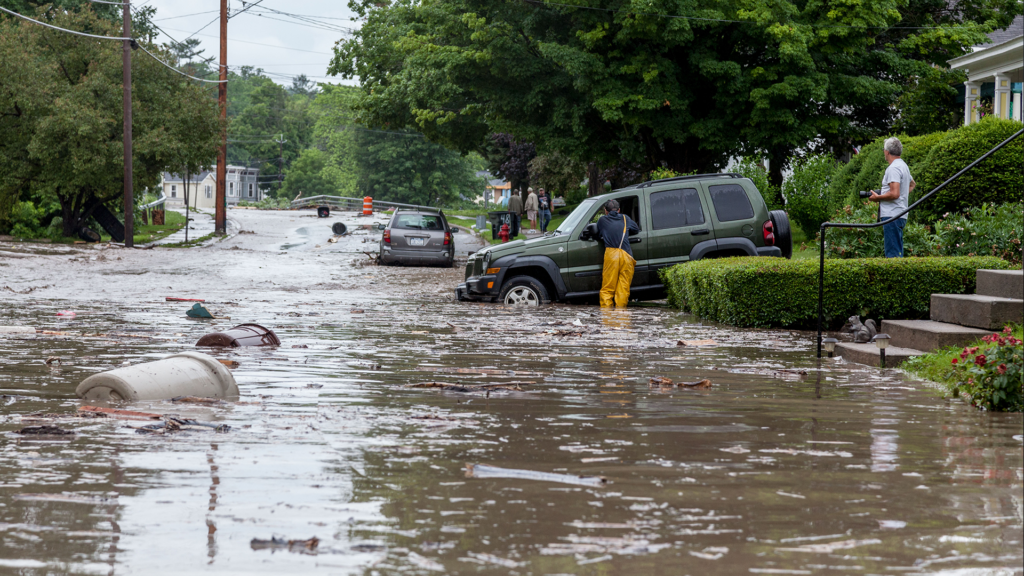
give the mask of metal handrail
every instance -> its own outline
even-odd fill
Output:
[[[882,226],[901,217],[977,165],[1015,139],[1024,134],[1024,128],[1015,133],[923,196],[915,202],[896,215],[886,220],[872,223],[841,223],[825,222],[820,225],[820,260],[818,290],[817,352],[817,357],[822,358],[823,291],[824,277],[825,245],[825,237],[827,228],[873,228]]]

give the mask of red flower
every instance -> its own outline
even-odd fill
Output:
[[[1005,326],[1003,332],[1004,334],[1008,334],[1012,333],[1010,326]]]
[[[984,354],[980,354],[975,357],[974,363],[979,366],[984,366],[986,363],[986,357]]]
[[[955,358],[953,359],[952,360],[952,364],[957,364],[959,360]]]
[[[1007,369],[1007,367],[1005,363],[1001,364],[1000,364],[997,370],[1000,375],[1002,375],[1006,373]]]

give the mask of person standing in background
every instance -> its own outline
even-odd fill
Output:
[[[881,221],[888,222],[909,206],[909,195],[916,186],[907,164],[901,159],[902,143],[897,137],[891,137],[884,141],[884,157],[889,165],[883,174],[881,193],[872,190],[868,200],[879,203],[879,217]],[[907,213],[897,219],[883,225],[884,248],[885,258],[902,258],[904,254],[903,245],[903,231],[907,221]]]
[[[540,226],[541,232],[546,233],[547,231],[547,227],[551,220],[552,199],[550,195],[544,188],[540,188],[538,197],[539,213]]]
[[[539,208],[538,197],[532,187],[527,189],[529,193],[524,206],[525,211],[530,224],[531,230],[537,230],[537,217]]]
[[[508,210],[512,215],[514,221],[511,232],[512,238],[517,236],[519,232],[521,224],[521,219],[523,211],[523,201],[519,194],[519,191],[513,191],[509,199],[508,206]]]

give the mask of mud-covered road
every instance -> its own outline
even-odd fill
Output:
[[[229,211],[235,235],[205,248],[137,250],[0,243],[0,325],[34,325],[36,334],[0,335],[0,573],[34,574],[396,574],[1020,574],[1022,555],[1022,417],[978,412],[896,372],[813,358],[810,333],[739,329],[707,324],[658,305],[605,313],[595,307],[554,305],[528,311],[451,301],[460,269],[382,268],[361,252],[376,250],[376,233],[359,229],[338,243],[328,243],[330,223],[342,219],[353,226],[371,222],[351,215],[319,221],[311,212]],[[150,421],[80,417],[74,387],[91,374],[191,349],[202,334],[249,322],[268,326],[282,339],[282,347],[206,351],[231,362],[241,400],[209,405],[161,401],[116,407],[230,426],[226,432],[194,427],[164,434],[138,433]],[[166,296],[205,299],[216,320],[186,319],[187,303],[165,301]],[[650,387],[655,375],[679,382],[710,380],[711,388]],[[31,437],[18,429],[52,424],[75,434]],[[409,387],[426,381],[454,384],[454,390]],[[472,385],[504,383],[515,389],[472,390]],[[710,346],[679,346],[680,340],[714,340]],[[460,250],[476,249],[469,236],[458,235]]]

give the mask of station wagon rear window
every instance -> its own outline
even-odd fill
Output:
[[[715,185],[708,187],[712,201],[720,222],[725,222],[749,219],[754,217],[754,211],[745,191],[741,186],[733,184]]]
[[[443,230],[444,226],[439,216],[431,215],[405,214],[397,216],[391,228],[418,230]]]
[[[662,230],[702,224],[704,223],[704,217],[697,189],[680,189],[651,193],[651,204],[652,226],[654,230]]]

